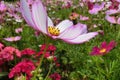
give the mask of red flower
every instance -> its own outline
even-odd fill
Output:
[[[61,76],[57,73],[53,73],[55,74],[51,74],[50,77],[52,80],[61,80]]]
[[[22,73],[25,73],[26,74],[27,80],[30,80],[31,76],[32,78],[31,70],[32,72],[35,68],[35,67],[32,61],[28,60],[25,60],[19,63],[14,67],[12,68],[9,74],[9,78],[12,78],[16,76],[21,76]]]
[[[36,53],[35,51],[29,48],[27,48],[21,51],[22,56],[23,55],[32,55]]]
[[[50,44],[47,49],[47,51],[55,51],[56,49],[56,47],[55,46]],[[46,47],[46,44],[43,44],[40,49],[40,51],[44,51]]]
[[[100,48],[96,47],[98,46],[93,47],[92,52],[89,54],[94,55],[104,55],[108,53],[109,51],[110,53],[110,49],[111,50],[116,46],[116,42],[115,41],[111,41],[108,45],[106,42],[102,42]]]

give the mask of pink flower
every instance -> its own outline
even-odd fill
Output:
[[[17,49],[13,47],[9,46],[7,47],[6,47],[3,49],[2,50],[0,53],[0,59],[5,62],[6,61],[10,61],[14,59],[14,56],[21,57],[21,52]]]
[[[84,21],[89,20],[89,17],[84,16],[80,15],[80,20]]]
[[[7,10],[7,8],[5,4],[4,5],[4,1],[1,1],[0,4],[0,12],[3,12]]]
[[[120,24],[120,16],[117,20],[117,24]]]
[[[53,38],[54,39],[62,39],[64,41],[73,44],[71,43],[75,44],[79,44],[85,42],[89,40],[99,34],[97,32],[93,32],[87,33],[87,26],[83,24],[79,23],[75,25],[73,25],[73,22],[68,20],[64,20],[57,25],[56,24],[56,28],[53,24],[52,20],[48,17],[47,18],[47,14],[46,11],[42,3],[41,4],[41,0],[36,0],[32,5],[32,10],[30,9],[28,4],[26,0],[21,0],[21,12],[27,23],[35,29],[42,32],[43,33]]]
[[[35,68],[35,66],[32,61],[27,60],[23,60],[25,61],[20,62],[14,67],[12,68],[9,74],[9,78],[12,78],[17,76],[21,76],[22,72],[24,74],[25,72],[27,79],[28,80],[30,80],[31,76],[32,78],[31,70],[32,72]]]
[[[89,54],[92,55],[104,55],[111,51],[116,45],[116,42],[115,41],[111,41],[108,45],[106,42],[102,42],[100,48],[96,46],[94,47],[93,48],[91,53]]]
[[[105,18],[107,21],[113,24],[116,24],[117,22],[115,17],[113,16],[106,15]]]
[[[21,36],[15,36],[17,37],[12,37],[4,38],[4,40],[11,42],[15,41],[19,41],[21,38]]]
[[[98,12],[102,10],[104,8],[105,4],[105,2],[101,2],[103,3],[101,5],[97,4],[97,3],[93,5],[93,8],[89,10],[89,13],[92,14],[98,14]]]
[[[106,15],[110,15],[115,14],[120,12],[119,10],[111,9],[106,11]]]
[[[16,28],[15,31],[17,33],[19,33],[23,31],[23,29],[21,28]]]
[[[70,20],[74,20],[78,18],[79,16],[79,14],[75,12],[72,12],[70,16],[69,15]]]
[[[57,73],[53,73],[55,74],[51,74],[49,77],[53,80],[61,80],[61,76]]]

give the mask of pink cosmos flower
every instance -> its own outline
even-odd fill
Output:
[[[35,29],[42,32],[42,33],[46,34],[54,39],[61,39],[66,42],[75,44],[79,44],[85,42],[89,40],[99,34],[97,32],[93,32],[87,33],[87,26],[83,24],[79,23],[75,25],[73,25],[73,22],[68,20],[64,20],[57,25],[56,24],[56,28],[53,24],[52,20],[48,17],[47,16],[46,10],[45,9],[41,1],[42,0],[37,0],[31,5],[32,9],[32,11],[30,8],[26,0],[21,0],[21,12],[27,23]]]
[[[113,24],[114,24],[118,23],[116,22],[116,18],[113,16],[106,15],[105,18],[107,21]]]
[[[120,16],[117,20],[117,24],[120,24]]]
[[[120,13],[120,10],[110,9],[111,10],[107,10],[106,13],[105,11],[106,15],[110,15],[118,13]]]
[[[15,36],[17,37],[12,37],[4,38],[4,40],[11,42],[15,41],[19,41],[21,38],[21,36]]]
[[[107,10],[106,13],[105,19],[109,22],[113,24],[120,24],[120,17],[116,18],[118,17],[112,16],[111,15],[115,14],[120,13],[120,12],[119,8],[118,10],[114,9],[109,9],[111,10]]]
[[[98,14],[98,12],[102,10],[104,8],[105,4],[105,2],[101,2],[103,3],[101,4],[100,5],[96,3],[97,4],[94,4],[92,9],[89,10],[89,13],[92,14]]]
[[[92,55],[104,55],[111,51],[116,45],[116,42],[115,41],[111,41],[108,45],[106,42],[102,42],[100,48],[96,46],[94,47],[93,48],[91,53],[89,54]]]
[[[15,31],[17,33],[19,33],[23,31],[23,29],[21,28],[16,28]]]
[[[80,20],[84,21],[89,20],[89,17],[84,16],[80,15]]]
[[[0,4],[0,12],[3,12],[7,10],[7,8],[5,4],[4,5],[4,1],[1,1]]]

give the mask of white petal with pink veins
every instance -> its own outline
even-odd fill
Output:
[[[78,36],[87,32],[87,26],[84,24],[79,23],[77,24],[72,26],[68,28],[59,35],[58,37],[62,39],[72,39],[78,37]]]
[[[47,23],[47,14],[45,9],[43,5],[42,6],[42,2],[37,0],[32,6],[32,13],[33,19],[36,25],[36,26],[39,30],[40,31],[47,34],[47,30],[46,27],[48,26]]]
[[[50,17],[48,17],[48,26],[50,26],[54,27],[52,20],[51,21]]]
[[[20,2],[20,6],[21,12],[23,16],[27,23],[35,29],[37,30],[37,28],[35,26],[34,22],[33,22],[31,13],[28,3],[27,4],[26,0],[21,0]]]
[[[59,23],[56,27],[56,28],[60,29],[60,33],[64,31],[66,29],[72,26],[73,24],[73,22],[69,20],[63,20],[63,21]]]
[[[86,34],[81,35],[74,39],[70,40],[64,40],[67,42],[73,44],[78,44],[83,43],[88,41],[97,35],[99,34],[96,32],[91,32]]]

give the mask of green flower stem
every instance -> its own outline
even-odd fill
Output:
[[[34,73],[34,75],[32,79],[32,80],[36,80],[37,72],[38,72],[40,67],[41,67],[43,59],[44,59],[44,55],[46,52],[49,45],[49,38],[48,37],[44,37],[46,38],[46,46],[43,53],[42,57],[40,58],[40,62]]]
[[[44,80],[47,80],[52,68],[53,67],[52,62],[51,62],[49,70]]]

